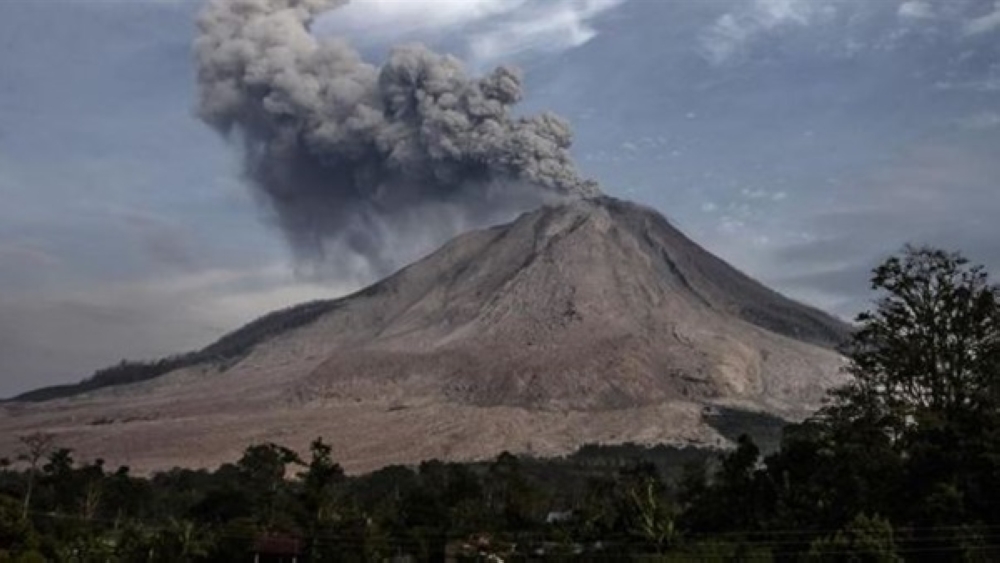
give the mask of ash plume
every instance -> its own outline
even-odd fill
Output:
[[[597,185],[580,177],[568,152],[572,136],[568,123],[553,114],[514,118],[510,110],[522,97],[522,79],[517,69],[502,66],[483,77],[469,77],[458,60],[417,45],[395,47],[381,67],[366,63],[344,40],[313,37],[308,26],[321,13],[347,3],[343,0],[210,0],[198,19],[199,34],[194,45],[198,69],[199,117],[221,133],[243,144],[246,176],[300,258],[319,263],[344,252],[366,263],[374,275],[387,273],[407,250],[425,238],[437,243],[459,230],[553,199],[596,196]]]

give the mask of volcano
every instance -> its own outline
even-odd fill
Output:
[[[726,441],[705,418],[720,407],[762,412],[790,420],[812,413],[830,387],[841,381],[842,358],[833,348],[846,338],[850,327],[831,316],[781,296],[699,247],[653,210],[605,196],[540,208],[506,224],[461,235],[420,261],[359,292],[337,300],[312,303],[268,315],[203,350],[168,363],[164,373],[136,383],[63,387],[59,393],[33,393],[0,406],[0,450],[12,449],[17,437],[35,431],[49,431],[83,457],[99,457],[145,471],[180,465],[210,467],[236,458],[250,442],[274,441],[300,450],[317,435],[333,445],[336,459],[352,472],[427,459],[471,460],[492,457],[503,450],[560,456],[586,443],[662,443],[720,447]]]

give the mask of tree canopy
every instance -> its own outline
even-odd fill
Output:
[[[1000,370],[1000,295],[983,268],[952,252],[909,246],[873,270],[874,308],[858,316],[856,333],[845,349],[851,382],[831,394],[829,404],[810,419],[784,427],[777,447],[763,447],[745,434],[727,452],[643,446],[587,446],[567,458],[542,460],[505,453],[493,460],[460,464],[431,460],[414,467],[389,466],[366,475],[347,476],[337,463],[335,450],[319,438],[310,445],[307,458],[284,446],[269,443],[250,445],[239,460],[212,471],[176,469],[146,478],[133,476],[126,466],[110,472],[101,459],[80,463],[51,435],[26,436],[18,463],[0,463],[0,561],[247,561],[264,546],[294,548],[304,561],[379,561],[403,557],[416,561],[540,560],[643,561],[806,561],[810,562],[1000,561],[1000,400],[997,387]],[[727,436],[737,427],[756,429],[763,419],[742,414],[718,426]]]
[[[902,256],[892,257],[876,268],[871,281],[873,289],[880,293],[875,310],[862,313],[857,318],[859,326],[847,351],[851,362],[849,371],[854,377],[853,382],[837,394],[838,404],[860,408],[862,414],[883,418],[898,426],[923,422],[926,417],[950,418],[971,412],[984,413],[996,408],[1000,362],[1000,290],[990,282],[983,266],[970,266],[968,260],[959,254],[931,248],[907,247]]]

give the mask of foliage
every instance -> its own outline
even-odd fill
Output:
[[[36,532],[30,520],[23,516],[21,504],[9,497],[0,497],[0,549],[9,556],[33,549],[37,546]]]
[[[785,429],[780,450],[758,462],[746,440],[724,461],[713,482],[689,478],[682,496],[689,503],[681,522],[687,533],[741,533],[757,542],[769,542],[793,553],[806,553],[827,561],[835,550],[845,556],[834,560],[894,560],[892,541],[909,560],[936,560],[974,555],[996,558],[996,548],[981,540],[1000,522],[1000,512],[993,499],[1000,498],[1000,405],[997,390],[1000,373],[1000,295],[981,267],[971,265],[960,255],[932,249],[907,247],[902,256],[892,257],[873,271],[872,287],[880,293],[874,310],[858,315],[858,328],[846,350],[852,382],[832,394],[830,403],[813,418]]]
[[[1000,289],[990,283],[982,266],[971,266],[961,255],[933,249],[908,247],[902,257],[893,257],[875,269],[871,286],[882,293],[875,310],[863,313],[858,318],[859,326],[848,349],[854,381],[838,393],[835,414],[870,418],[901,437],[911,430],[948,423],[969,413],[984,413],[996,408],[1000,384]]]
[[[366,475],[347,476],[335,460],[335,451],[319,438],[311,444],[306,459],[284,446],[268,443],[249,446],[240,459],[212,471],[176,469],[145,478],[132,476],[127,467],[109,471],[100,459],[78,464],[71,451],[40,437],[26,437],[19,466],[0,462],[0,561],[244,561],[269,544],[294,545],[304,561],[458,560],[705,561],[1000,561],[995,539],[1000,519],[1000,396],[997,391],[1000,339],[997,291],[980,267],[971,267],[960,255],[910,247],[875,270],[872,287],[882,292],[874,310],[858,317],[858,330],[847,350],[853,382],[832,394],[829,404],[811,419],[785,427],[777,443],[763,449],[746,434],[727,452],[633,445],[587,446],[567,458],[542,460],[505,453],[490,461],[460,464],[429,460],[416,467],[390,466]],[[768,427],[772,421],[736,412],[722,413],[727,432]]]
[[[841,530],[832,535],[820,538],[812,542],[807,559],[814,562],[875,563],[902,563],[902,559],[897,553],[891,523],[877,516],[870,518],[863,514],[859,514]]]

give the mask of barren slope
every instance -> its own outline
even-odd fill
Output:
[[[705,406],[719,404],[764,410],[794,419],[815,408],[825,389],[838,378],[839,356],[827,347],[846,335],[846,326],[824,314],[780,296],[743,275],[694,244],[653,211],[606,197],[536,210],[510,224],[460,236],[430,256],[363,291],[328,305],[317,318],[264,339],[246,354],[222,363],[203,361],[149,381],[37,404],[11,403],[0,409],[0,453],[6,452],[17,435],[45,427],[85,456],[96,455],[145,469],[176,465],[211,465],[234,458],[249,441],[272,440],[300,448],[319,434],[334,444],[340,461],[353,471],[432,457],[468,459],[492,456],[505,449],[551,455],[568,452],[584,442],[666,442],[716,445],[722,439],[702,420]]]

